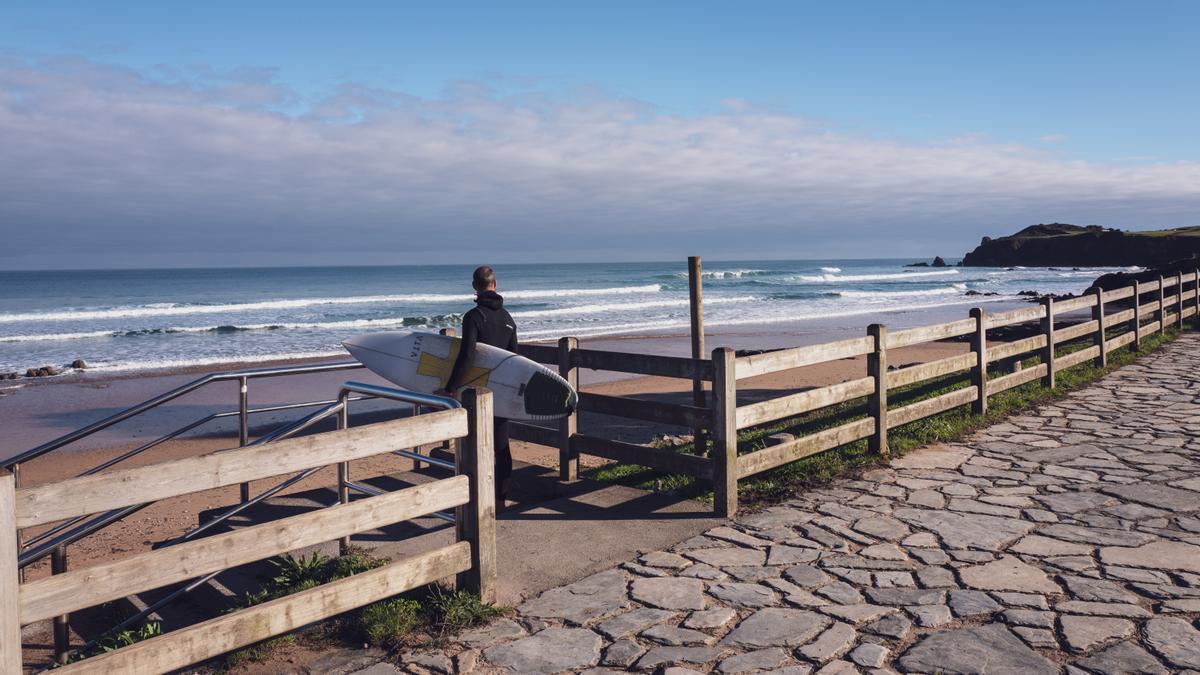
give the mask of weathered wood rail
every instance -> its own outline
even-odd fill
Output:
[[[160,673],[175,670],[442,579],[455,577],[460,586],[477,591],[485,602],[495,602],[496,575],[491,393],[473,389],[463,395],[467,407],[121,470],[69,479],[34,487],[16,488],[12,474],[0,469],[0,673],[22,672],[21,626],[293,551],[452,508],[456,508],[456,543],[340,580],[222,616],[65,666],[56,672]],[[388,453],[399,447],[416,447],[460,438],[456,476],[289,517],[275,520],[24,583],[17,576],[16,528],[33,527],[84,515]]]
[[[870,451],[887,456],[889,430],[968,404],[975,413],[986,413],[989,397],[1033,381],[1054,388],[1056,372],[1088,362],[1106,366],[1109,352],[1129,345],[1139,349],[1143,338],[1200,313],[1199,270],[1103,292],[1093,289],[1085,296],[990,314],[979,308],[972,309],[968,319],[891,331],[881,324],[871,325],[866,336],[739,357],[727,348],[713,350],[711,360],[579,349],[576,338],[562,338],[557,346],[522,345],[522,355],[556,366],[576,386],[579,367],[707,382],[713,388],[708,408],[583,392],[578,410],[701,430],[711,437],[711,447],[689,454],[579,434],[576,412],[556,428],[516,424],[515,438],[560,448],[560,478],[577,479],[580,453],[713,481],[715,513],[730,516],[737,510],[737,480],[867,438]],[[750,378],[837,360],[866,356],[868,376],[742,405],[737,404],[737,382]],[[864,399],[867,415],[744,455],[738,453],[738,432]],[[970,352],[896,369],[888,367],[888,351],[935,341],[963,337],[970,339]],[[959,374],[970,381],[966,387],[898,406],[888,406],[889,392],[939,381]],[[1006,342],[989,342],[989,331],[1032,322],[1037,334]],[[1090,311],[1089,319],[1061,326],[1063,314]],[[1028,357],[1040,357],[1038,364],[1010,372],[1013,365]],[[1062,346],[1089,338],[1093,344],[1067,353]],[[1110,312],[1119,303],[1130,307]]]

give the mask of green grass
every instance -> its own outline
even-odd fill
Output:
[[[423,623],[423,605],[416,600],[405,598],[396,598],[375,603],[363,609],[356,618],[355,626],[364,643],[377,647],[390,647]]]
[[[465,591],[445,591],[435,586],[426,603],[429,625],[436,631],[437,637],[441,638],[469,627],[481,624],[501,614],[503,610],[483,603],[476,594]]]
[[[1157,237],[1167,237],[1178,236],[1195,237],[1200,236],[1200,226],[1191,226],[1164,230],[1142,231],[1130,231],[1126,232],[1126,236]]]
[[[435,585],[406,597],[397,597],[376,602],[303,633],[305,643],[328,642],[359,645],[366,644],[394,651],[402,647],[442,641],[448,636],[465,628],[483,623],[505,611],[483,603],[476,594],[465,591],[447,591]],[[363,549],[352,548],[341,556],[330,558],[317,552],[304,556],[285,555],[269,561],[274,571],[259,590],[245,594],[230,611],[246,608],[376,568],[387,563],[386,559],[375,558]],[[227,655],[223,661],[223,669],[228,670],[247,664],[262,661],[273,656],[278,648],[297,643],[298,634],[287,634],[247,647]]]
[[[95,646],[84,653],[77,652],[70,654],[69,662],[73,663],[90,657],[117,650],[157,636],[162,635],[162,624],[157,621],[143,621],[135,627],[126,628],[103,637]],[[109,615],[108,620],[115,624],[127,619],[130,615],[123,614],[111,603],[106,603],[103,609]]]
[[[1090,361],[1059,372],[1056,376],[1056,389],[1047,389],[1037,380],[989,397],[987,414],[974,415],[968,406],[963,406],[889,430],[889,446],[893,457],[932,443],[954,441],[979,428],[998,422],[1007,416],[1059,398],[1094,381],[1104,374],[1129,363],[1139,356],[1149,353],[1175,338],[1177,330],[1169,327],[1165,334],[1154,333],[1143,338],[1141,351],[1134,352],[1131,345],[1108,353],[1108,368],[1099,368]],[[738,481],[739,502],[746,507],[771,503],[785,499],[805,489],[826,484],[832,479],[883,463],[879,457],[868,451],[866,440],[861,440]],[[782,432],[800,436],[867,417],[866,398],[846,402],[797,417],[739,432],[738,454],[746,454],[766,447],[765,437]],[[644,489],[666,492],[710,503],[713,497],[709,482],[683,475],[662,473],[643,466],[628,464],[612,464],[593,469],[584,474],[592,478]],[[894,408],[970,386],[967,373],[960,373],[889,391],[889,407]],[[1058,357],[1090,346],[1092,338],[1086,337],[1058,347]],[[1022,360],[1024,368],[1040,364],[1040,356]],[[693,445],[688,444],[674,448],[678,452],[693,453]],[[1107,338],[1111,339],[1125,331],[1109,330]],[[1007,373],[989,372],[990,379]]]

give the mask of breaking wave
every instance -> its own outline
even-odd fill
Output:
[[[0,323],[43,321],[71,321],[212,314],[265,310],[283,310],[325,305],[347,305],[381,303],[400,303],[425,304],[459,302],[471,302],[472,296],[468,294],[399,294],[389,295],[287,299],[254,302],[206,305],[174,303],[162,303],[102,309],[60,310],[40,312],[0,314]],[[657,293],[662,289],[660,284],[587,289],[537,289],[510,291],[503,294],[507,299],[523,299],[589,297],[613,295]]]

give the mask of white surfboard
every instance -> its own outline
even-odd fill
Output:
[[[574,411],[579,397],[566,380],[550,369],[529,359],[489,345],[478,344],[462,388],[473,386],[489,388],[493,393],[494,414],[498,417],[527,421],[548,421],[564,417]],[[430,393],[445,387],[461,345],[461,338],[403,330],[362,335],[344,340],[343,344],[353,356],[374,373],[410,391]]]

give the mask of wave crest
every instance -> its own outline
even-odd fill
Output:
[[[339,305],[385,303],[429,304],[455,302],[470,302],[473,296],[466,294],[399,294],[391,295],[288,299],[241,303],[198,305],[175,303],[153,303],[145,305],[92,310],[62,310],[43,312],[0,314],[0,323],[43,321],[77,321],[103,319],[176,316],[198,314],[213,314],[262,310],[283,310],[325,305]],[[511,291],[503,294],[507,299],[561,298],[650,293],[658,293],[662,286],[658,284],[590,289],[535,289]]]

